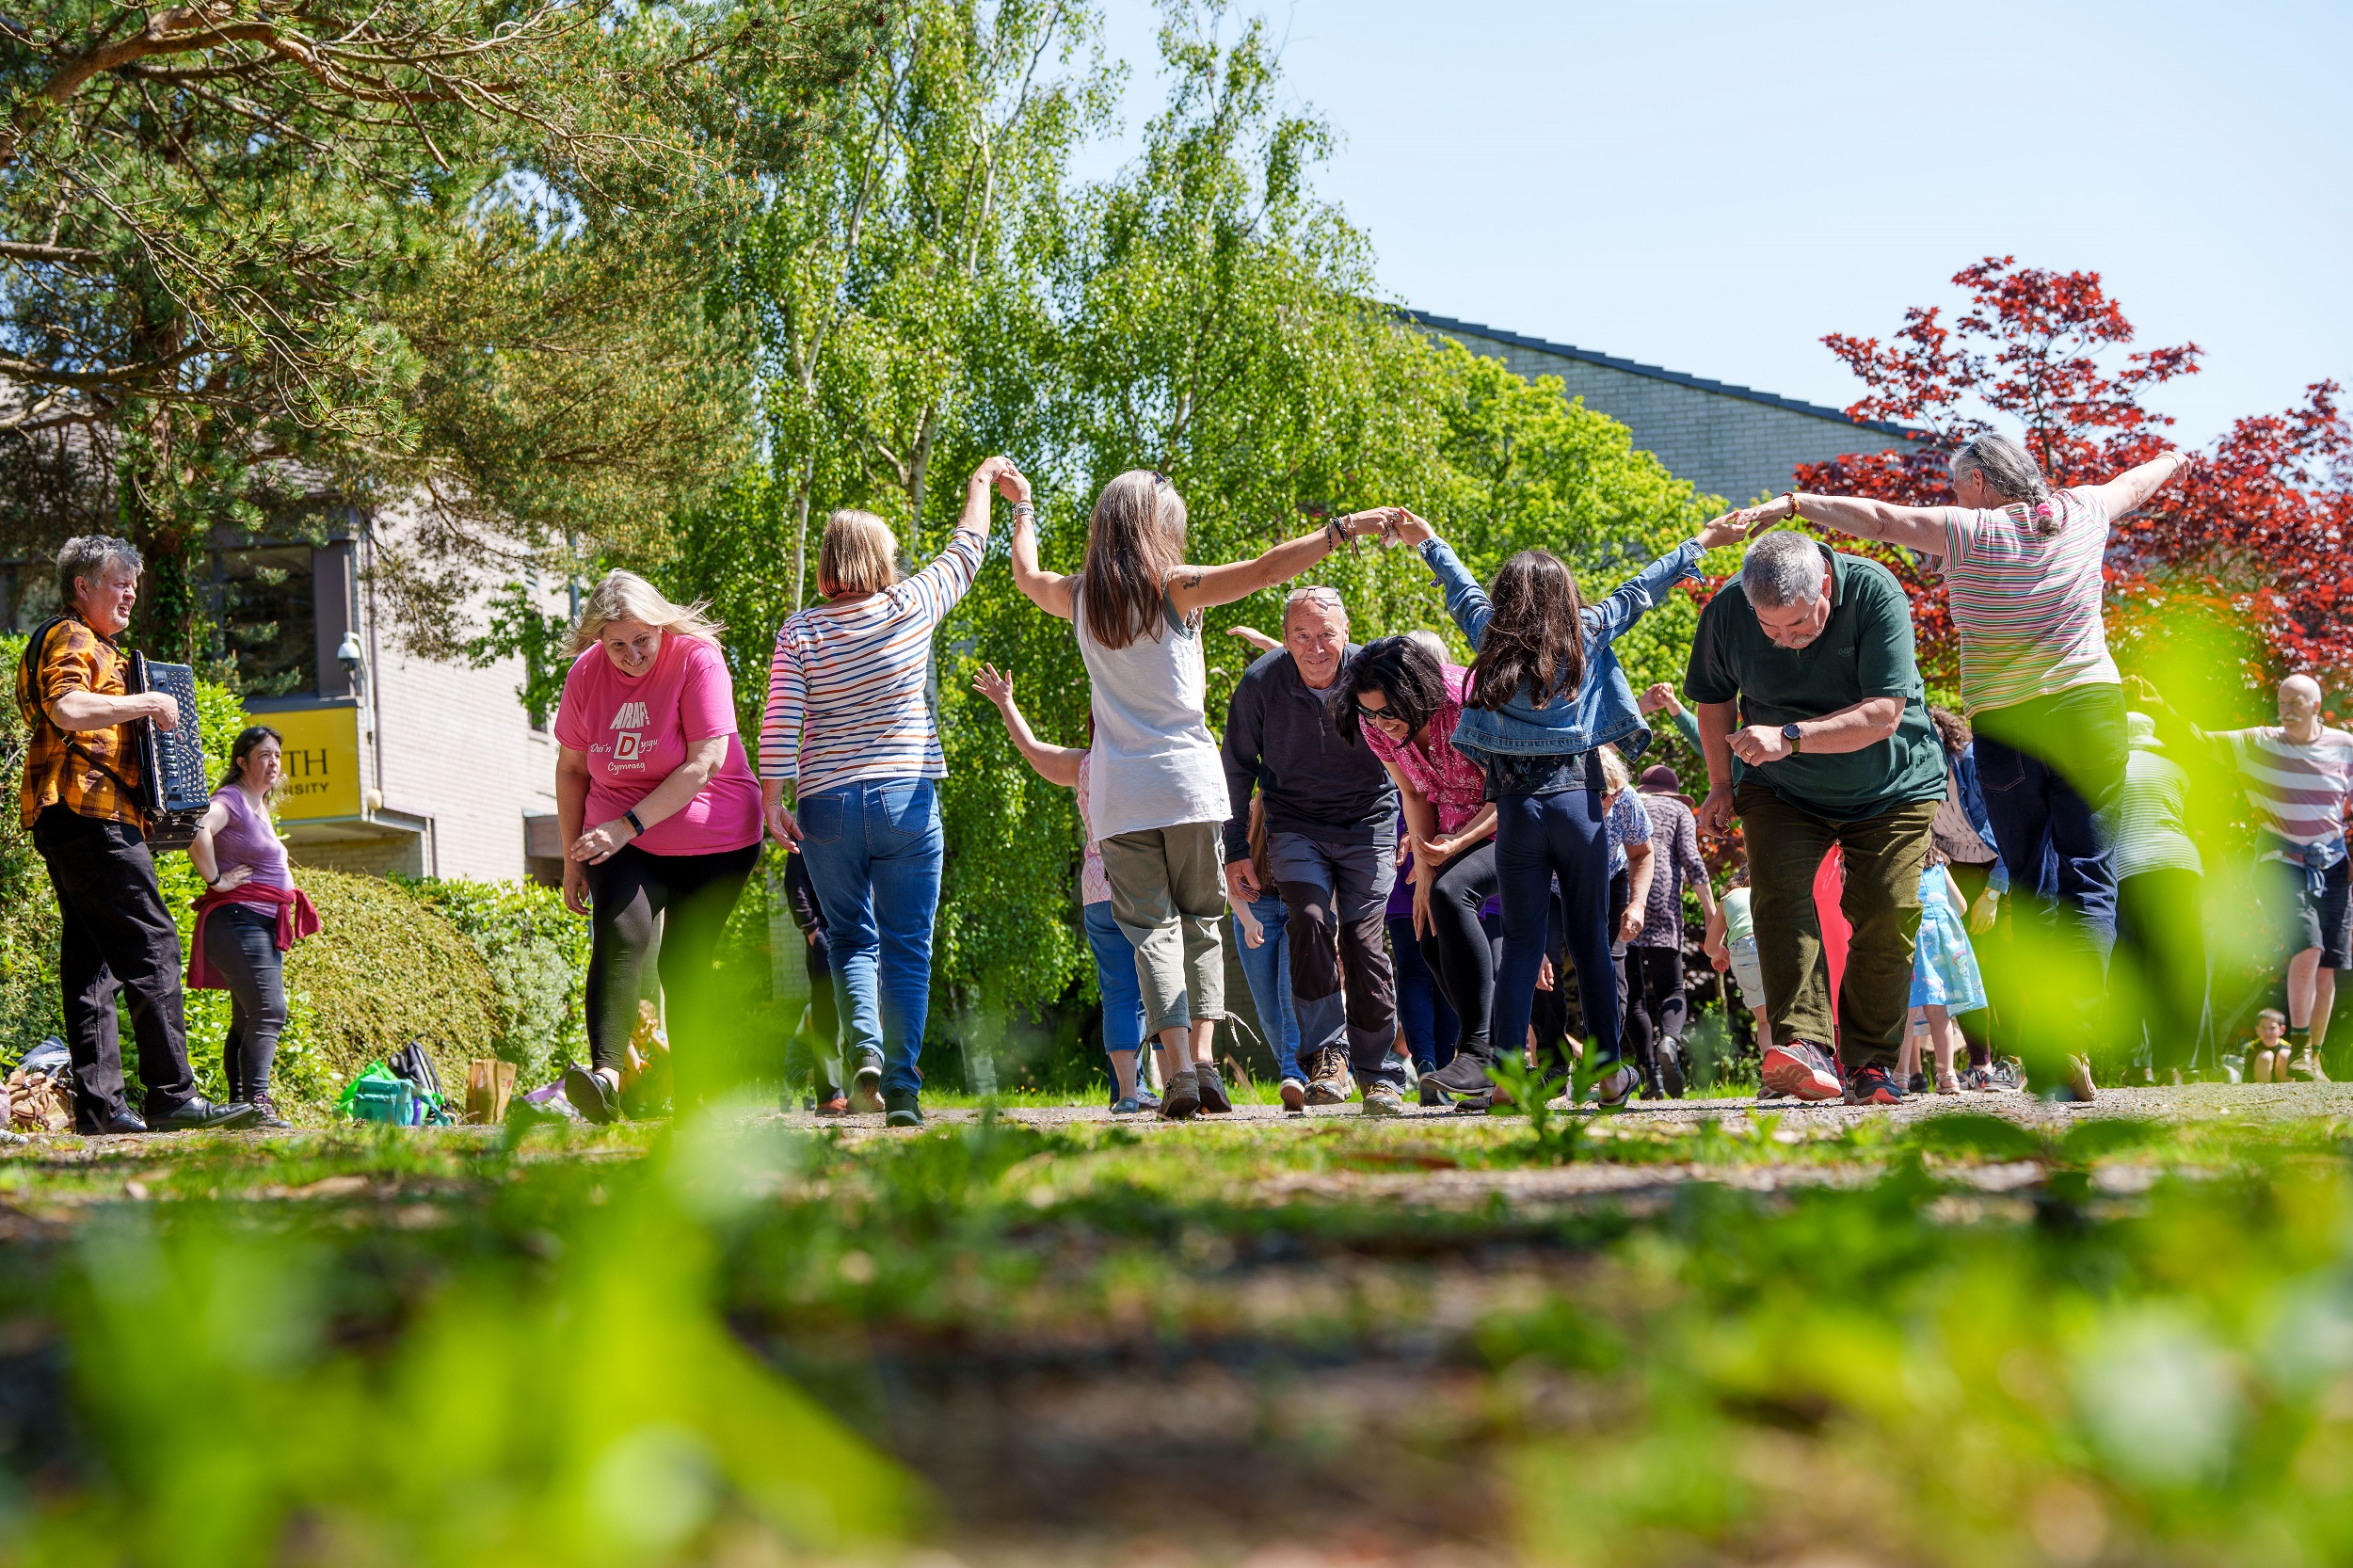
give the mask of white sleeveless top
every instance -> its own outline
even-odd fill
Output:
[[[1229,802],[1217,743],[1205,725],[1206,666],[1199,621],[1184,622],[1164,600],[1164,623],[1120,649],[1108,648],[1090,634],[1076,582],[1071,599],[1079,646],[1091,680],[1095,735],[1089,757],[1089,809],[1091,832],[1097,840],[1127,833],[1195,823],[1226,821]]]

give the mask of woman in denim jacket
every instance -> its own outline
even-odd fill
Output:
[[[1563,894],[1569,955],[1577,972],[1595,1096],[1603,1106],[1622,1106],[1638,1083],[1638,1074],[1620,1058],[1616,972],[1611,961],[1609,910],[1609,860],[1603,780],[1589,753],[1613,742],[1629,760],[1648,745],[1650,734],[1611,646],[1678,581],[1695,576],[1704,552],[1740,541],[1745,531],[1722,519],[1649,566],[1598,604],[1584,604],[1571,572],[1549,551],[1522,551],[1498,570],[1490,597],[1424,520],[1401,511],[1397,537],[1418,546],[1445,594],[1447,608],[1477,653],[1452,744],[1482,766],[1497,810],[1497,858],[1504,936],[1490,1039],[1498,1044],[1525,1039],[1544,953],[1550,886],[1556,875]]]

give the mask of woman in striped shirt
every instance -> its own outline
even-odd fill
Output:
[[[969,588],[981,565],[990,523],[990,487],[1025,508],[1029,490],[1009,458],[992,456],[969,479],[962,517],[946,550],[920,573],[901,581],[895,567],[896,536],[888,523],[867,512],[840,510],[826,522],[817,573],[822,603],[793,615],[777,634],[760,748],[760,771],[768,829],[804,855],[823,909],[852,1074],[852,1111],[885,1111],[892,1126],[920,1126],[919,1055],[928,1014],[932,939],[945,845],[934,783],[947,769],[927,688],[933,632]],[[797,813],[784,798],[788,783],[793,786]]]

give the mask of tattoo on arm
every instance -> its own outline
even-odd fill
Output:
[[[1204,574],[1199,568],[1191,568],[1183,575],[1180,585],[1188,590],[1198,588],[1202,583]]]

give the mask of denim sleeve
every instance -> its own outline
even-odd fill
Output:
[[[1697,540],[1689,540],[1675,550],[1662,555],[1618,587],[1607,600],[1586,611],[1586,624],[1595,644],[1613,644],[1641,616],[1656,607],[1676,583],[1688,577],[1696,577],[1701,552]]]
[[[1483,589],[1443,539],[1433,538],[1421,545],[1421,551],[1444,594],[1447,610],[1461,630],[1475,652],[1481,647],[1484,632],[1493,616],[1490,602]]]

